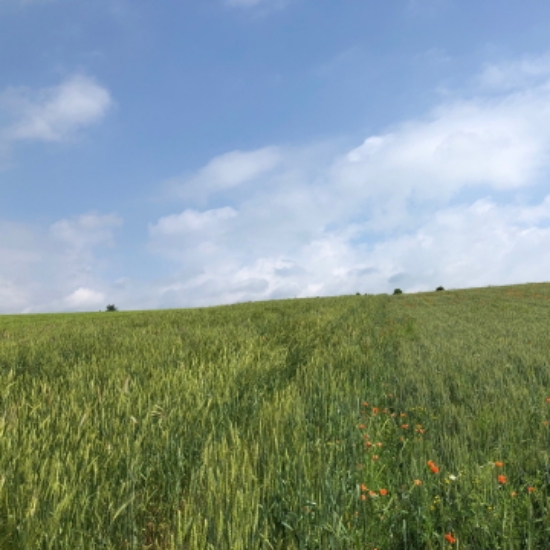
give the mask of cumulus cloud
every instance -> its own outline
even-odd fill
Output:
[[[168,216],[160,219],[156,225],[150,225],[150,231],[152,235],[191,235],[200,232],[209,232],[225,220],[232,218],[237,215],[236,211],[232,208],[228,207],[209,210],[205,212],[200,212],[193,210],[185,210],[182,214]]]
[[[84,288],[80,287],[64,299],[65,302],[69,307],[74,308],[87,307],[101,305],[105,303],[105,295],[102,293],[89,288]]]
[[[333,178],[344,188],[362,195],[377,195],[389,192],[407,196],[414,192],[423,198],[450,197],[464,186],[485,184],[497,189],[511,189],[535,183],[542,169],[547,169],[547,152],[550,141],[550,129],[540,124],[541,118],[550,122],[550,110],[547,105],[550,93],[539,91],[527,97],[523,93],[493,100],[477,99],[456,102],[438,107],[424,120],[407,122],[391,132],[367,138],[361,146],[351,151],[334,167]]]
[[[390,292],[398,286],[407,292],[433,290],[442,283],[447,288],[458,288],[540,281],[545,279],[550,267],[550,259],[545,252],[550,245],[550,194],[541,202],[530,206],[498,205],[489,198],[480,199],[471,204],[462,204],[436,209],[430,217],[411,231],[371,242],[353,242],[354,230],[349,228],[322,233],[303,246],[297,246],[288,254],[283,253],[281,248],[267,247],[265,253],[239,261],[239,246],[218,249],[216,254],[210,256],[207,250],[188,250],[189,254],[181,253],[180,261],[202,266],[195,274],[184,270],[170,283],[156,287],[157,302],[165,307],[195,307],[252,300],[362,293]]]
[[[114,243],[112,229],[123,224],[121,217],[114,214],[102,215],[95,213],[91,213],[79,216],[71,220],[64,219],[54,223],[50,227],[50,234],[56,239],[62,241],[74,249],[81,250],[101,244],[113,247]]]
[[[410,291],[433,289],[437,285],[444,283],[445,287],[458,288],[466,286],[483,286],[491,284],[507,284],[545,280],[550,264],[543,250],[550,244],[550,194],[541,203],[531,206],[509,205],[498,205],[489,198],[480,199],[469,205],[460,205],[441,209],[435,212],[432,218],[411,234],[402,235],[375,245],[372,252],[374,259],[380,262],[385,258],[394,258],[392,269],[399,277],[399,283],[407,286]]]
[[[31,298],[29,291],[21,285],[17,285],[13,280],[6,280],[0,277],[0,294],[1,312],[21,312],[29,302]]]
[[[87,290],[97,285],[104,263],[97,254],[97,250],[113,248],[115,244],[113,230],[122,225],[123,221],[120,217],[114,214],[103,215],[96,213],[89,213],[70,219],[59,220],[49,227],[49,242],[64,254],[57,261],[57,281],[60,285],[77,289],[81,287]],[[73,298],[66,298],[64,303],[72,307],[85,304],[84,300],[78,304],[75,300],[82,299],[82,292],[72,296],[75,291],[70,294]],[[95,296],[99,294],[86,294],[89,298]]]
[[[207,256],[211,257],[218,254],[224,245],[224,235],[231,234],[230,224],[238,215],[237,211],[229,206],[217,209],[212,209],[202,212],[192,209],[187,209],[180,214],[170,215],[162,218],[155,224],[149,224],[149,233],[152,238],[148,248],[156,254],[161,254],[170,259],[177,260],[190,261],[192,257],[198,258]]]
[[[425,115],[393,125],[349,147],[339,142],[235,151],[216,157],[192,174],[171,180],[170,209],[149,223],[144,262],[157,261],[171,267],[160,278],[146,282],[133,273],[118,274],[113,283],[101,276],[98,250],[109,248],[122,221],[116,215],[89,214],[56,222],[45,234],[21,233],[8,242],[0,225],[0,247],[20,267],[11,271],[0,263],[0,295],[11,292],[10,308],[36,308],[48,311],[95,307],[105,298],[122,309],[204,306],[254,300],[344,294],[390,292],[397,286],[407,292],[424,290],[532,282],[547,280],[550,267],[550,197],[547,184],[550,173],[550,85],[542,70],[526,69],[524,64],[514,62],[494,67],[493,73],[511,75],[493,80],[489,91],[486,78],[477,76],[475,92],[467,97],[449,96]],[[16,286],[17,270],[27,272],[29,285]],[[49,272],[54,283],[40,286],[37,282]],[[54,298],[44,291],[55,287]],[[538,72],[536,78],[522,74]],[[175,209],[176,197],[182,204]]]
[[[550,75],[550,54],[547,54],[539,56],[525,55],[518,59],[511,60],[496,64],[488,64],[476,79],[476,84],[484,89],[488,91],[507,92],[534,86],[547,86]]]
[[[58,142],[72,138],[78,130],[99,122],[114,103],[108,90],[95,82],[92,78],[82,75],[74,75],[57,86],[35,91],[25,87],[11,88],[0,95],[0,109],[8,111],[15,121],[1,131],[1,136],[4,141],[11,142],[27,140]]]
[[[228,160],[257,159],[257,151],[215,158],[194,176],[186,178],[186,200],[201,195],[206,205],[162,217],[149,226],[150,251],[177,262],[181,269],[175,280],[157,290],[176,304],[229,303],[240,300],[392,290],[394,284],[410,290],[430,289],[441,284],[458,287],[545,279],[548,267],[541,255],[550,238],[548,232],[549,200],[520,206],[517,191],[541,188],[550,175],[550,89],[542,71],[514,63],[494,68],[494,72],[537,72],[537,80],[517,78],[524,87],[512,88],[504,80],[495,96],[496,80],[489,94],[483,79],[478,77],[476,93],[467,99],[449,97],[422,117],[402,122],[379,134],[368,136],[361,145],[329,156],[320,150],[303,154],[299,147],[279,149],[265,170],[250,171],[245,181],[235,176],[236,185],[219,183],[233,178]],[[451,204],[464,192],[477,193],[487,194],[468,203]],[[500,205],[490,196],[493,192],[510,202]],[[219,167],[216,177],[211,166]],[[247,193],[238,192],[244,184]]]
[[[165,182],[164,186],[168,193],[181,199],[195,199],[202,202],[213,193],[230,190],[250,182],[262,175],[268,173],[278,166],[282,159],[282,151],[276,147],[267,147],[252,151],[233,151],[214,158],[195,174],[189,177],[177,177]]]
[[[47,228],[12,222],[0,222],[0,313],[8,313],[52,311],[85,311],[100,304],[105,305],[105,297],[116,291],[114,285],[107,285],[102,276],[105,263],[102,254],[103,249],[114,247],[114,229],[122,225],[122,219],[114,214],[89,213],[70,219],[59,220]]]

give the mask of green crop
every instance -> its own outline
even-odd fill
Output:
[[[550,283],[519,286],[410,294],[271,301],[192,310],[0,316],[0,549],[176,549],[180,550],[327,549],[550,549],[550,337]]]

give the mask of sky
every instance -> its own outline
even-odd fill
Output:
[[[120,310],[189,308],[278,299],[368,293],[417,292],[550,281],[550,3],[546,0],[345,0],[163,0],[0,0],[0,314],[98,311],[113,303]]]

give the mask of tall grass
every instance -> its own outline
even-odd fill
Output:
[[[0,549],[290,549],[549,548],[550,343],[547,333],[550,319],[550,284],[391,296],[354,296],[269,302],[194,310],[67,315],[9,316],[0,317]]]

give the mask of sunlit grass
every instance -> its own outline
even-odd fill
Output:
[[[425,293],[276,301],[197,310],[59,315],[6,316],[0,317],[0,548],[13,549],[131,549],[289,549],[550,548],[550,518],[548,505],[550,434],[550,341],[547,334],[550,318],[550,284]]]

